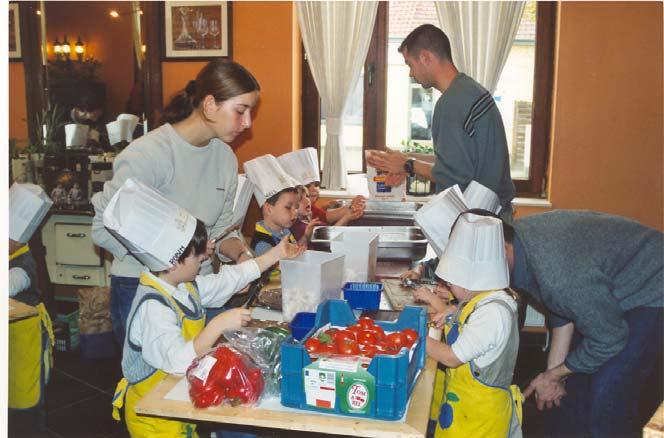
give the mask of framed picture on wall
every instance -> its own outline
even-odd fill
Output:
[[[164,1],[164,58],[170,60],[186,60],[217,57],[231,57],[231,20],[230,15],[231,9],[230,2],[224,1]]]
[[[19,20],[19,3],[9,3],[8,32],[8,48],[10,60],[20,60],[22,56],[21,51],[20,25]]]

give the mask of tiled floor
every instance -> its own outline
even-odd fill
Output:
[[[47,390],[46,409],[47,413],[46,426],[47,430],[41,433],[23,433],[21,427],[34,425],[34,418],[10,417],[10,437],[97,437],[128,437],[124,424],[115,422],[111,416],[111,399],[117,382],[120,377],[119,358],[91,360],[82,359],[79,352],[63,353],[55,352],[55,365]],[[545,354],[541,349],[544,342],[543,335],[523,334],[521,341],[521,348],[514,381],[524,389],[530,379],[543,369],[545,362]],[[527,402],[524,406],[524,437],[542,437],[547,436],[542,430],[542,415],[538,413],[532,402]],[[645,395],[641,403],[644,407],[644,418],[661,397],[662,380],[660,375],[652,384],[653,392]],[[259,435],[273,437],[284,436],[283,431],[261,429]],[[287,438],[314,437],[314,434],[302,434],[289,432]]]

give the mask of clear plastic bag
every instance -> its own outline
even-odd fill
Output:
[[[263,373],[265,388],[263,392],[265,397],[277,396],[280,394],[281,362],[280,354],[281,350],[281,343],[285,340],[289,333],[285,329],[277,327],[260,328],[248,327],[244,327],[239,329],[233,329],[225,330],[223,334],[228,343],[238,350],[249,356],[260,368]]]
[[[228,344],[221,344],[206,354],[194,360],[185,373],[189,386],[189,396],[195,408],[205,408],[227,402],[234,406],[241,404],[254,404],[259,400],[264,388],[264,382],[261,368],[256,365],[249,356],[237,350]]]

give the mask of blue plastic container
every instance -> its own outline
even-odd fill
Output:
[[[292,336],[288,338],[282,343],[281,352],[282,367],[281,398],[282,405],[301,409],[351,416],[389,420],[399,420],[405,413],[407,404],[415,384],[415,377],[424,364],[425,359],[426,321],[426,312],[424,307],[407,306],[401,313],[398,320],[394,322],[374,321],[386,331],[394,331],[412,328],[418,332],[419,338],[410,361],[408,351],[404,350],[395,356],[377,355],[372,359],[367,371],[375,377],[375,400],[370,413],[364,415],[343,413],[340,409],[339,393],[334,410],[317,408],[306,404],[304,385],[303,368],[313,362],[302,343],[295,341]],[[314,326],[310,334],[327,323],[337,326],[346,326],[355,324],[357,320],[347,302],[343,300],[329,300],[319,305]]]
[[[315,321],[316,317],[316,313],[310,312],[298,312],[295,316],[289,325],[293,338],[299,341],[303,339],[309,332],[313,328]]]
[[[347,282],[343,287],[344,297],[349,303],[352,309],[371,310],[379,310],[380,298],[384,287],[382,283],[358,282]]]

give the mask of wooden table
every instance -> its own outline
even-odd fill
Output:
[[[643,438],[660,438],[664,437],[664,402],[662,402],[656,412],[643,429]]]
[[[38,315],[38,312],[36,308],[32,306],[30,306],[12,298],[9,298],[9,322],[12,322],[21,319],[27,318],[33,316]]]
[[[353,417],[345,417],[320,414],[310,411],[286,412],[261,408],[220,406],[206,409],[197,409],[188,401],[166,400],[165,395],[184,377],[178,376],[169,376],[159,384],[141,400],[136,404],[136,411],[140,414],[183,419],[205,421],[298,431],[368,437],[387,437],[414,438],[425,437],[432,398],[436,364],[433,360],[428,358],[415,386],[406,416],[405,422],[370,420]]]

